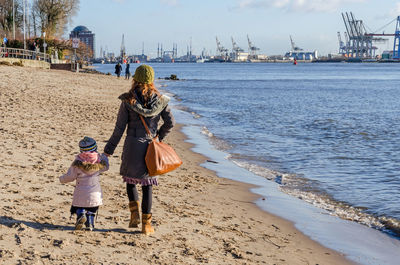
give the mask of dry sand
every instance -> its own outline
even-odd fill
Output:
[[[104,205],[100,208],[95,232],[75,232],[73,228],[75,219],[69,219],[69,209],[72,199],[73,185],[62,185],[57,178],[66,171],[78,151],[77,143],[85,135],[96,138],[101,151],[113,130],[119,104],[118,96],[129,89],[130,82],[115,77],[18,67],[0,66],[0,188],[0,264],[198,264],[202,263],[217,264],[352,264],[341,255],[314,242],[295,229],[291,223],[262,211],[252,202],[257,198],[248,191],[251,186],[216,177],[214,173],[199,166],[206,158],[190,151],[190,145],[186,143],[178,125],[167,140],[183,158],[184,164],[174,172],[159,178],[160,185],[154,189],[153,206],[153,222],[157,232],[152,236],[144,236],[136,229],[127,229],[129,214],[125,187],[118,173],[122,141],[112,157],[110,170],[101,176],[104,195]]]

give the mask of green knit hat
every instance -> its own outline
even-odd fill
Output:
[[[152,84],[154,81],[154,71],[152,67],[147,65],[145,65],[143,64],[136,68],[135,74],[134,74],[133,78],[136,82],[148,84]]]

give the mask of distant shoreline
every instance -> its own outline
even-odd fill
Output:
[[[366,59],[345,59],[339,58],[341,59],[327,59],[305,60],[297,60],[297,63],[400,63],[400,60],[388,60]],[[267,61],[251,62],[242,61],[244,62],[237,61],[239,62],[227,61],[207,61],[198,64],[264,64],[277,63],[281,64],[282,63],[293,64],[293,60],[265,60]],[[142,63],[150,63],[173,64],[196,64],[197,62],[182,61],[168,62],[158,62],[148,61]],[[119,62],[112,62],[110,63],[103,63],[105,64],[109,64],[113,65]],[[97,62],[96,62],[92,64],[102,64]],[[133,64],[142,64],[140,63],[130,63]]]

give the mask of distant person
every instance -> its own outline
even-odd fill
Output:
[[[33,43],[33,48],[31,49],[35,52],[31,54],[33,54],[33,59],[36,60],[37,56],[37,44],[35,40]]]
[[[40,48],[38,44],[36,44],[35,47],[35,52],[39,53],[40,52]]]
[[[6,36],[6,35],[4,35],[3,41],[3,45],[5,48],[8,42],[8,40]]]
[[[115,66],[115,73],[119,79],[120,76],[122,71],[122,67],[120,63],[116,63],[118,64]]]
[[[7,57],[6,46],[6,45],[8,41],[8,38],[7,40],[6,35],[4,35],[4,38],[0,38],[0,57]]]
[[[4,57],[3,56],[3,52],[4,54],[3,49],[3,40],[4,39],[0,38],[0,58]]]
[[[133,77],[133,81],[131,89],[118,97],[122,101],[120,106],[114,131],[104,149],[104,153],[109,156],[113,154],[124,133],[126,127],[128,127],[123,149],[122,154],[122,160],[120,168],[120,174],[126,184],[127,195],[129,200],[129,207],[131,214],[129,228],[138,227],[140,220],[139,208],[140,204],[136,185],[142,185],[142,201],[141,205],[142,215],[142,233],[148,235],[154,233],[154,229],[151,225],[152,215],[151,209],[152,205],[152,189],[153,185],[158,185],[157,177],[150,177],[145,163],[145,157],[148,145],[153,140],[146,135],[146,130],[139,116],[143,117],[153,137],[158,136],[159,141],[162,141],[169,133],[174,125],[174,118],[168,105],[169,99],[166,95],[161,95],[154,85],[154,72],[153,68],[147,65],[142,65],[137,68]],[[158,129],[158,123],[162,117],[163,122],[162,126]]]
[[[94,229],[94,218],[99,207],[102,203],[102,192],[99,180],[99,174],[109,169],[108,157],[106,155],[97,153],[97,145],[95,140],[89,137],[84,137],[79,143],[80,153],[74,160],[67,173],[59,177],[61,183],[71,182],[76,180],[76,184],[73,197],[72,206],[70,210],[72,214],[76,214],[77,218],[75,226],[75,230],[81,230],[84,228],[91,231]]]
[[[126,63],[125,74],[125,79],[128,79],[129,80],[131,74],[130,73],[130,64],[128,63]]]

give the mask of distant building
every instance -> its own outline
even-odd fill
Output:
[[[318,59],[318,52],[316,51],[311,52],[297,51],[291,51],[287,53],[286,53],[284,57],[290,60],[295,60],[293,59],[300,60],[308,60],[310,61],[314,59]]]
[[[143,54],[141,55],[136,55],[137,59],[141,62],[147,62],[149,58],[148,57],[148,56]]]
[[[92,52],[92,58],[96,58],[95,51],[95,34],[90,31],[87,27],[83,26],[77,26],[71,31],[70,35],[70,39],[77,38],[89,48]]]
[[[174,52],[172,51],[164,51],[164,53],[162,59],[163,62],[174,62]]]
[[[249,53],[248,52],[240,51],[236,51],[238,52],[234,52],[230,54],[230,56],[233,62],[247,62],[249,57]]]

